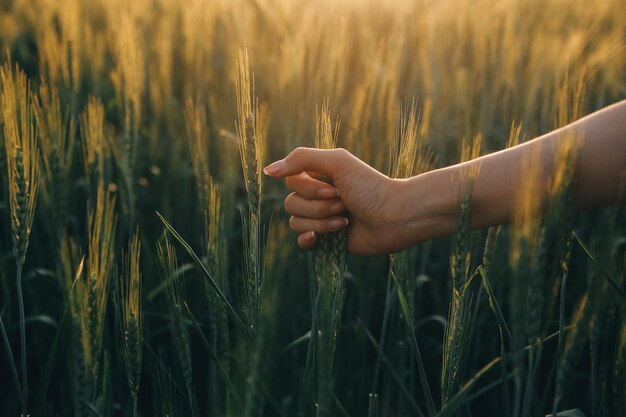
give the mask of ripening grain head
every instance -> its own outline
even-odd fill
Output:
[[[110,280],[113,267],[114,254],[115,232],[118,217],[115,213],[116,197],[104,189],[104,184],[99,184],[95,208],[89,209],[88,238],[88,254],[85,280],[81,283],[81,315],[82,341],[85,357],[85,361],[94,378],[98,375],[103,338],[106,308],[110,286]]]
[[[26,76],[17,66],[13,69],[10,59],[0,70],[0,109],[2,113],[4,141],[7,162],[9,185],[9,201],[10,205],[12,234],[17,265],[24,265],[31,229],[33,223],[39,178],[39,152],[36,140],[36,129],[35,120],[32,110],[30,85]]]
[[[139,233],[138,229],[129,242],[128,249],[122,256],[122,271],[118,279],[115,289],[115,299],[118,321],[122,335],[122,352],[129,386],[132,396],[136,398],[139,388],[143,354],[143,344],[142,331],[143,323],[141,303],[141,291],[140,250]]]

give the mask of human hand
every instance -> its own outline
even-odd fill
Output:
[[[273,163],[264,169],[265,174],[277,178],[286,178],[286,186],[293,191],[285,200],[284,205],[285,209],[291,216],[289,224],[292,230],[298,234],[298,244],[302,249],[309,250],[314,248],[319,234],[325,234],[339,230],[347,226],[347,245],[349,253],[365,255],[377,255],[391,253],[408,247],[411,243],[403,236],[397,201],[397,182],[377,171],[343,149],[326,150],[309,148],[297,148],[283,159]],[[318,179],[324,177],[332,181],[332,185]]]

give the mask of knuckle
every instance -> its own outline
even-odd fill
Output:
[[[348,152],[345,148],[339,147],[341,148],[336,148],[334,151],[335,153],[343,158],[348,157],[346,156],[350,155],[349,150]]]
[[[291,152],[291,154],[292,156],[297,157],[301,156],[305,151],[306,153],[306,148],[301,146],[297,147]]]

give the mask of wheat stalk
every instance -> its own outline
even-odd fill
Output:
[[[396,139],[393,144],[389,174],[392,178],[408,178],[430,170],[434,164],[432,154],[424,150],[424,142],[426,138],[431,109],[431,103],[427,101],[421,114],[417,108],[417,100],[413,99],[410,104],[402,107],[396,130]],[[415,318],[415,295],[416,283],[411,262],[411,250],[406,250],[390,256],[390,268],[405,292],[411,314]]]
[[[468,275],[471,257],[470,246],[471,213],[473,180],[478,173],[479,166],[475,163],[463,167],[460,177],[460,207],[456,237],[456,245],[454,254],[451,259],[452,281],[452,294],[443,346],[442,383],[442,406],[446,405],[449,398],[455,394],[458,389],[460,375],[459,374],[470,326],[471,310],[471,294],[469,287]],[[462,161],[469,161],[477,158],[480,152],[481,136],[477,134],[469,147],[463,144],[462,153]]]
[[[82,140],[82,149],[85,177],[90,186],[96,189],[101,181],[105,181],[104,175],[105,163],[108,149],[105,137],[104,122],[105,124],[104,115],[105,115],[103,103],[96,98],[90,97],[84,112],[80,117],[80,129]]]
[[[240,155],[248,201],[248,217],[244,222],[244,261],[250,326],[253,331],[257,329],[261,308],[262,276],[260,230],[261,202],[261,193],[262,139],[257,129],[258,119],[257,105],[253,106],[254,84],[250,77],[249,60],[247,49],[243,48],[239,52],[237,63],[236,92],[237,96],[237,116],[236,129],[239,140]]]
[[[140,32],[137,24],[133,20],[131,15],[120,10],[115,11],[120,14],[114,17],[119,20],[119,26],[113,44],[113,53],[116,64],[111,76],[117,99],[120,104],[119,108],[124,130],[121,157],[121,164],[125,182],[127,202],[132,224],[135,217],[134,204],[134,176],[137,152],[140,138],[139,131],[142,119],[142,104],[145,87],[145,73],[144,69],[145,61],[141,45]]]
[[[159,369],[153,371],[154,389],[153,394],[156,399],[156,403],[158,411],[158,416],[163,417],[174,417],[179,416],[174,387],[172,385],[172,378],[170,370],[165,368],[165,366],[160,359],[159,363],[155,366]]]
[[[205,212],[205,230],[207,231],[206,254],[204,259],[207,269],[221,290],[225,293],[228,285],[227,276],[228,261],[227,256],[227,248],[224,231],[224,220],[222,212],[222,198],[219,187],[213,181],[209,175],[207,183],[208,200]],[[226,374],[230,374],[230,339],[228,325],[228,312],[224,303],[219,297],[209,281],[205,279],[204,286],[211,313],[209,318],[211,331],[221,365]],[[211,377],[215,384],[215,376],[214,372]],[[228,390],[225,397],[228,404]]]
[[[332,414],[332,391],[334,383],[333,372],[334,355],[339,328],[341,324],[341,317],[345,295],[346,243],[346,229],[319,236],[314,256],[314,268],[320,299],[318,316],[320,331],[319,338],[318,364],[319,370],[318,401],[317,416],[327,416]],[[335,123],[335,129],[333,130],[329,107],[325,102],[317,118],[315,142],[317,148],[331,149],[336,147],[339,123]],[[331,180],[327,178],[320,179],[332,184]]]
[[[61,102],[58,89],[50,86],[44,81],[41,82],[38,95],[33,95],[33,109],[37,122],[44,169],[44,186],[42,190],[48,205],[52,206],[53,220],[50,225],[55,227],[57,236],[61,239],[67,216],[68,185],[70,181],[70,171],[72,167],[74,152],[76,124],[71,116],[65,117],[61,109]]]
[[[117,220],[115,209],[116,197],[104,189],[104,185],[99,183],[95,208],[89,210],[88,237],[88,255],[85,281],[82,280],[79,289],[81,296],[81,337],[86,365],[95,389],[98,379],[100,365],[106,308],[110,286],[109,281],[111,277],[114,255],[115,231]]]
[[[135,416],[136,417],[137,398],[140,382],[143,352],[141,291],[140,252],[140,243],[138,229],[129,242],[128,252],[122,254],[122,271],[115,289],[115,302],[120,330],[122,334],[122,351],[129,387],[134,404]]]
[[[39,167],[38,163],[39,153],[36,142],[36,127],[31,106],[31,99],[30,86],[26,76],[17,66],[14,72],[10,62],[0,69],[0,82],[2,86],[1,103],[3,118],[4,143],[6,152],[9,183],[9,198],[11,213],[11,223],[13,234],[14,250],[18,266],[23,266],[34,216],[39,180]]]
[[[0,70],[0,108],[2,112],[4,139],[4,145],[7,161],[10,211],[13,246],[17,269],[16,274],[17,296],[20,318],[20,341],[21,347],[22,395],[24,403],[22,413],[26,414],[28,407],[28,397],[26,343],[24,302],[22,292],[22,271],[24,264],[34,217],[39,177],[39,169],[38,165],[39,153],[36,143],[36,127],[31,107],[31,95],[29,82],[25,74],[16,66],[15,71],[11,68],[12,64],[10,59]]]
[[[188,99],[185,104],[184,114],[187,140],[192,163],[197,192],[200,211],[204,211],[209,202],[209,192],[211,179],[209,169],[209,131],[207,123],[205,107],[193,100]]]
[[[165,298],[165,307],[168,314],[170,331],[175,347],[184,378],[187,391],[189,404],[192,413],[195,417],[195,408],[193,404],[192,387],[192,375],[191,354],[188,330],[185,322],[182,278],[177,273],[179,266],[175,250],[165,236],[164,243],[157,243],[157,254],[162,280],[168,283]]]

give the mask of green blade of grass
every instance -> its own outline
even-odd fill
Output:
[[[307,350],[307,355],[301,383],[301,393],[300,393],[296,415],[300,416],[304,415],[304,402],[305,402],[307,393],[311,391],[307,384],[312,385],[309,380],[312,367],[315,356],[315,353],[317,337],[310,337]],[[320,296],[318,292],[313,303],[313,311],[310,335],[318,335],[317,314]]]
[[[53,368],[58,346],[66,318],[68,313],[72,295],[75,287],[82,274],[85,258],[84,255],[78,266],[76,274],[68,294],[68,298],[65,305],[61,320],[59,324],[45,362],[44,369],[37,391],[37,397],[35,415],[41,415],[50,383]]]
[[[453,397],[447,403],[436,417],[452,417],[456,411],[466,403],[469,392],[480,379],[490,370],[501,361],[501,357],[497,357],[481,368],[470,380],[465,383]]]
[[[339,411],[341,416],[346,417],[350,417],[349,413],[347,411],[343,406],[339,400],[335,395],[334,393],[331,393],[331,395],[335,401],[337,408]]]
[[[312,334],[310,330],[303,335],[297,338],[282,348],[283,351],[286,352],[297,346],[306,342],[310,340]]]
[[[199,324],[195,318],[186,302],[183,302],[188,315],[201,340],[203,345],[207,348],[213,358],[219,369],[225,382],[227,383],[234,394],[238,402],[242,402],[241,396],[239,394],[235,386],[232,382],[229,376],[218,357],[217,354],[205,336]]]
[[[392,278],[391,276],[393,265],[389,265],[389,269],[387,283],[386,287],[385,304],[383,316],[383,321],[379,343],[381,347],[385,347],[385,342],[387,331],[392,299],[392,294],[394,289],[391,284],[392,282]],[[381,365],[381,357],[380,352],[377,357],[374,375],[372,384],[371,393],[374,394],[377,392],[377,388]],[[394,258],[390,258],[392,263]]]
[[[14,359],[10,345],[7,335],[5,327],[2,320],[2,314],[4,313],[4,309],[0,314],[0,328],[7,353],[14,381],[14,383],[18,393],[18,399],[21,409],[25,408],[24,407],[24,403],[22,395],[22,391],[17,372]]]
[[[364,323],[359,319],[358,322],[363,329],[367,337],[370,341],[376,350],[381,359],[383,364],[385,364],[391,375],[396,381],[401,390],[406,397],[410,404],[413,408],[416,413],[421,417],[425,417],[425,415],[413,398],[413,394],[405,387],[401,378],[393,367],[390,361],[389,361],[376,340]]]
[[[504,339],[504,332],[505,330],[510,342],[512,337],[502,313],[498,304],[494,293],[488,279],[487,279],[484,267],[480,265],[477,270],[481,277],[482,284],[487,294],[490,307],[498,321],[498,325],[500,345],[500,354],[502,358],[501,365],[501,376],[502,394],[504,403],[503,407],[507,416],[511,414],[511,406],[510,393],[508,383],[509,374],[507,373],[506,354]]]
[[[477,395],[475,394],[469,395],[471,390],[481,378],[487,374],[494,366],[500,363],[503,359],[507,359],[514,355],[521,353],[519,352],[509,352],[503,357],[496,357],[476,372],[473,377],[464,384],[455,395],[442,409],[435,417],[452,417],[457,410]],[[562,332],[558,331],[543,339],[540,344],[544,344],[556,337]],[[539,345],[539,342],[532,345],[526,345],[521,351],[525,351]],[[571,325],[564,328],[563,331],[572,329],[575,326]],[[492,388],[497,385],[488,384],[491,389]],[[483,392],[485,387],[478,392]],[[509,376],[507,373],[507,380]]]
[[[510,342],[512,340],[512,336],[498,303],[492,288],[486,276],[484,268],[480,265],[478,268],[478,273],[480,274],[482,283],[487,293],[490,306],[495,315],[497,319],[499,324],[506,333],[506,334]]]
[[[568,275],[568,271],[566,269],[563,274],[560,292],[559,309],[559,330],[563,329],[565,325],[565,299],[566,287]],[[558,385],[560,364],[563,359],[563,347],[564,339],[561,331],[559,334],[556,358],[555,363],[555,394],[556,392],[556,386]],[[556,393],[553,400],[553,414],[556,415],[557,411],[558,403]]]
[[[228,300],[202,261],[191,247],[173,227],[159,212],[156,212],[157,215],[167,229],[184,248],[207,278],[218,296],[226,306],[229,313],[237,325],[239,329],[249,343],[252,343],[253,339],[248,329],[242,320]]]
[[[582,241],[575,230],[573,234],[575,239],[585,253],[592,262],[597,266],[599,270],[602,274],[607,280],[611,286],[613,286],[622,298],[625,298],[624,290],[610,273],[603,268],[596,258],[586,246]]]
[[[192,264],[184,264],[179,267],[173,275],[166,280],[163,281],[155,288],[148,294],[147,298],[151,301],[158,295],[163,291],[167,289],[168,286],[180,276],[194,268]]]
[[[392,277],[395,283],[397,295],[402,310],[402,314],[405,320],[405,323],[410,333],[410,340],[416,355],[416,359],[423,393],[426,403],[427,410],[429,417],[433,417],[436,413],[435,406],[426,375],[421,355],[415,333],[407,302],[403,292],[394,274],[392,272]]]

